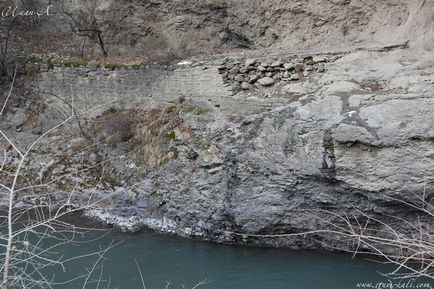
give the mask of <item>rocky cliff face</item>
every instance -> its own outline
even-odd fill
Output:
[[[374,41],[382,42],[384,35],[379,36],[387,30],[396,29],[406,22],[409,12],[409,6],[399,1],[384,1],[380,4],[376,1],[216,1],[212,1],[134,1],[122,7],[124,17],[119,24],[119,32],[113,40],[119,44],[125,41],[134,47],[166,46],[174,50],[183,49],[196,52],[211,48],[233,47],[250,48],[262,48],[279,45],[286,47],[295,48],[309,47],[321,45],[336,45],[337,40],[342,45],[348,45],[357,41]],[[102,8],[109,9],[114,3],[106,4]]]
[[[137,54],[154,59],[169,55],[176,57],[188,54],[207,53],[224,49],[240,48],[244,49],[277,48],[293,50],[313,49],[317,50],[383,45],[411,40],[414,45],[433,48],[431,12],[433,4],[429,1],[407,1],[389,0],[380,2],[373,0],[331,1],[325,0],[281,1],[277,0],[259,1],[220,0],[200,1],[131,1],[124,3],[108,0],[96,1],[65,1],[64,9],[56,3],[52,8],[57,14],[45,21],[47,25],[42,25],[41,33],[54,31],[57,36],[71,31],[67,24],[70,20],[63,10],[71,13],[77,21],[88,27],[92,26],[102,31],[103,39],[110,53],[126,56]],[[70,32],[63,40],[68,48],[75,47],[78,52],[82,47],[82,38],[75,38]]]
[[[104,197],[113,193],[110,201],[88,214],[127,229],[135,229],[145,225],[156,229],[220,241],[296,247],[315,247],[324,245],[309,238],[258,238],[251,235],[294,233],[326,228],[341,221],[336,215],[384,218],[391,215],[413,221],[419,216],[400,201],[414,201],[418,195],[431,201],[434,182],[434,61],[426,50],[431,40],[408,34],[409,30],[428,31],[432,28],[426,17],[429,1],[407,3],[388,1],[371,5],[366,1],[260,1],[252,3],[207,1],[190,5],[184,2],[132,2],[122,7],[130,12],[121,24],[134,40],[131,45],[159,43],[157,30],[172,31],[166,37],[172,41],[183,38],[196,49],[213,48],[230,43],[252,48],[273,45],[268,51],[246,51],[215,55],[177,64],[156,64],[110,70],[92,67],[44,67],[35,79],[24,109],[18,105],[11,109],[3,123],[20,145],[61,120],[70,107],[64,103],[72,100],[85,136],[77,128],[77,120],[52,134],[39,148],[37,157],[28,164],[28,177],[50,181],[65,173],[87,168],[86,173],[72,176],[49,189],[51,197],[62,201],[65,190],[79,187],[84,196]],[[313,48],[325,37],[325,44],[347,39],[352,46],[367,41],[370,45],[354,50],[291,53],[285,47],[290,43]],[[397,32],[388,38],[380,36],[392,30]],[[136,27],[129,27],[139,19],[144,22]],[[113,3],[105,1],[105,6],[108,10]],[[301,35],[312,36],[303,42]],[[55,147],[60,156],[52,154]],[[153,27],[152,33],[143,27]]]

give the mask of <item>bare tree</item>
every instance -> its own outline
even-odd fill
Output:
[[[309,236],[326,248],[339,251],[344,251],[356,255],[374,256],[377,262],[395,265],[395,269],[391,272],[385,273],[386,277],[402,279],[425,277],[434,280],[434,211],[433,198],[428,198],[425,191],[420,195],[414,194],[412,202],[388,196],[383,196],[409,210],[406,218],[392,215],[383,215],[375,217],[354,207],[351,213],[339,213],[321,209],[311,210],[298,210],[297,213],[306,215],[318,229],[286,234],[263,235],[245,234],[230,232],[224,232],[247,237],[264,238],[305,238]]]
[[[98,45],[104,57],[107,57],[108,53],[104,40],[103,35],[102,25],[98,22],[96,12],[97,14],[97,0],[89,1],[80,1],[83,2],[79,5],[80,9],[73,11],[68,11],[65,5],[63,0],[62,1],[62,12],[67,20],[71,28],[72,32],[79,36],[83,38],[81,53],[83,57],[84,51],[84,47],[87,40]]]
[[[6,17],[0,17],[0,81],[9,80],[9,82],[12,77],[11,69],[12,71],[17,57],[21,52],[25,51],[32,54],[34,48],[36,36],[38,32],[38,28],[41,23],[41,19],[36,15],[31,16],[21,17],[14,17],[10,16]],[[35,1],[29,0],[21,0],[17,2],[21,8],[31,11],[36,10],[36,5]],[[10,1],[9,6],[14,2]],[[3,9],[6,7],[0,7]]]
[[[79,276],[75,276],[71,279],[84,278],[84,289],[98,264],[102,259],[105,253],[116,244],[112,243],[106,247],[91,253],[81,256],[65,257],[56,253],[56,249],[67,244],[74,244],[79,236],[83,236],[91,228],[82,228],[70,224],[64,219],[67,215],[97,206],[102,203],[104,199],[95,199],[92,193],[86,198],[82,195],[77,196],[78,183],[69,191],[65,192],[66,197],[60,201],[52,199],[49,191],[50,185],[82,172],[86,172],[90,168],[84,168],[58,176],[54,180],[42,181],[36,184],[26,176],[25,168],[31,158],[32,152],[39,142],[56,130],[67,124],[71,119],[77,117],[73,107],[64,120],[44,133],[23,149],[7,133],[0,129],[0,135],[12,149],[9,151],[3,147],[0,169],[0,176],[3,180],[0,184],[0,194],[2,201],[6,203],[5,214],[0,214],[0,253],[0,269],[2,273],[0,289],[19,288],[51,288],[55,281],[42,271],[49,266],[58,266],[61,270],[65,270],[67,264],[79,258],[93,256],[98,259],[90,271]],[[11,98],[16,75],[16,69],[10,89],[0,111],[0,118],[4,117],[7,104]],[[26,204],[26,200],[34,199]],[[77,198],[83,199],[77,203]]]
[[[9,48],[11,38],[11,34],[13,25],[13,21],[7,25],[3,26],[2,30],[0,30],[0,81],[8,76],[8,72],[7,68],[9,63],[8,64],[8,59],[10,51],[10,46]]]
[[[336,233],[345,235],[356,244],[353,254],[365,253],[379,257],[386,263],[395,265],[396,269],[386,274],[388,277],[397,278],[413,278],[426,277],[434,280],[434,207],[431,199],[426,198],[425,191],[422,195],[414,194],[413,201],[407,201],[392,197],[387,197],[392,201],[399,203],[410,212],[410,214],[416,217],[412,219],[390,215],[384,216],[381,218],[371,216],[357,209],[360,217],[336,215],[344,224],[336,227]]]

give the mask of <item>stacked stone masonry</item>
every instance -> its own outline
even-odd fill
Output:
[[[326,63],[330,61],[327,57],[319,56],[309,56],[302,58],[297,58],[286,60],[277,60],[270,61],[266,60],[248,59],[244,61],[225,59],[218,68],[220,74],[222,74],[224,85],[229,88],[233,95],[243,90],[251,90],[255,88],[268,87],[273,85],[282,81],[288,82],[301,80],[316,72],[321,73],[326,72]]]

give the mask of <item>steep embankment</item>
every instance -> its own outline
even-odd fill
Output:
[[[52,183],[48,191],[52,197],[61,201],[70,188],[83,193],[75,197],[76,203],[88,196],[101,199],[114,191],[114,196],[98,210],[89,213],[105,221],[134,229],[145,225],[161,230],[220,241],[300,247],[323,246],[310,238],[263,239],[228,233],[255,234],[288,233],[327,228],[332,224],[342,224],[337,215],[350,215],[363,219],[369,215],[383,220],[388,214],[414,221],[418,216],[393,198],[413,201],[416,195],[424,195],[428,201],[434,185],[434,100],[432,94],[434,86],[434,61],[425,50],[431,48],[432,17],[427,11],[433,4],[431,0],[406,4],[398,1],[297,1],[259,1],[248,4],[212,1],[189,5],[184,2],[144,2],[139,5],[132,1],[131,15],[118,24],[128,30],[147,34],[146,26],[172,27],[178,36],[167,35],[173,42],[181,36],[197,49],[221,47],[224,39],[214,38],[228,25],[233,37],[242,35],[257,48],[273,43],[267,51],[244,51],[212,56],[182,65],[153,64],[109,70],[92,67],[71,68],[42,66],[43,70],[35,79],[31,95],[26,101],[26,109],[12,108],[2,126],[7,127],[21,146],[37,133],[57,123],[70,108],[64,101],[72,99],[81,126],[86,128],[88,138],[81,136],[75,124],[56,131],[39,147],[37,157],[28,163],[28,177],[50,181],[65,173],[69,178],[59,183]],[[320,45],[332,47],[337,41],[347,48],[338,53],[289,53],[288,47],[319,49]],[[394,218],[392,225],[401,230],[405,224]],[[136,43],[150,43],[148,36],[138,37]],[[79,176],[70,172],[84,169],[85,173]],[[272,28],[278,37],[267,38]],[[365,46],[355,52],[348,46]],[[268,26],[263,35],[259,32],[262,25]],[[63,153],[53,156],[53,148]],[[193,13],[197,18],[181,17]],[[144,22],[131,21],[134,17]]]
[[[70,12],[86,26],[96,25],[102,32],[103,39],[109,52],[129,57],[135,53],[154,60],[166,56],[182,56],[186,54],[207,53],[224,49],[240,48],[244,49],[279,48],[292,51],[311,49],[319,51],[368,46],[382,46],[409,41],[418,46],[423,42],[426,47],[432,48],[433,30],[431,13],[433,6],[432,1],[370,0],[320,0],[288,1],[270,0],[264,1],[254,0],[162,1],[158,0],[146,1],[130,1],[126,3],[106,0],[97,2],[95,11],[89,1],[65,1],[65,10]],[[43,26],[42,31],[52,31],[57,27],[56,33],[69,31],[69,26],[65,24],[65,15],[59,5],[52,8],[58,12],[57,17],[48,19],[49,23]],[[65,44],[72,40],[78,51],[82,43],[70,35],[64,39]]]

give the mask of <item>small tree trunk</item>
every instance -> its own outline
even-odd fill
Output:
[[[8,287],[9,272],[10,266],[11,257],[12,241],[13,234],[12,227],[12,212],[14,197],[13,190],[11,190],[9,198],[8,219],[8,239],[6,248],[4,265],[3,274],[3,281],[1,285],[0,289],[7,289]]]
[[[101,35],[101,31],[98,31],[98,43],[102,52],[104,57],[107,57],[108,55],[106,48]]]

